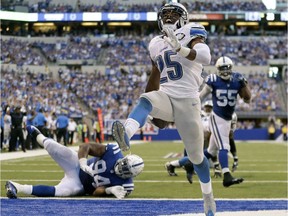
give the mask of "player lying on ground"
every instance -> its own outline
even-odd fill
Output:
[[[78,157],[76,152],[58,143],[52,139],[45,137],[35,126],[27,126],[28,133],[45,149],[54,160],[63,170],[65,174],[63,179],[56,186],[36,185],[24,185],[11,181],[7,181],[5,186],[7,191],[6,195],[9,198],[17,198],[17,194],[20,193],[42,197],[53,197],[58,196],[62,197],[87,195],[100,196],[113,195],[119,199],[121,199],[128,195],[134,190],[133,177],[135,177],[141,173],[144,167],[144,162],[139,156],[130,154],[124,157],[118,145],[114,144],[109,144],[105,145],[96,143],[84,143],[79,146]],[[88,155],[93,156],[87,160]]]

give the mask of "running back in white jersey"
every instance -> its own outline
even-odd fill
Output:
[[[179,98],[194,98],[199,97],[199,88],[203,81],[201,75],[203,68],[202,64],[187,59],[171,49],[170,45],[163,39],[163,35],[157,36],[152,39],[149,45],[150,58],[154,61],[158,68],[161,73],[160,84],[160,91],[164,92],[168,95],[172,97]],[[188,43],[194,38],[190,33],[191,27],[192,24],[188,24],[177,30],[176,29],[175,34],[182,45],[187,47]],[[202,44],[207,47],[208,53],[211,53],[209,48],[206,44]]]

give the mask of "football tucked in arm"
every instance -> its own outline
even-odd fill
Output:
[[[168,127],[169,124],[170,123],[161,119],[155,118],[154,117],[151,121],[152,124],[161,129],[163,129],[167,127]]]

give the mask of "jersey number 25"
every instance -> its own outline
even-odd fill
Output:
[[[168,81],[168,78],[171,80],[173,81],[181,79],[183,75],[183,71],[182,66],[179,62],[171,60],[171,56],[173,55],[177,55],[177,53],[171,50],[167,50],[169,51],[164,52],[164,56],[160,55],[156,59],[159,71],[160,71],[161,73],[166,65],[167,71],[167,76],[169,77],[162,77],[160,81],[160,83],[164,83]]]

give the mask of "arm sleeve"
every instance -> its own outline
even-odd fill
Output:
[[[211,60],[210,48],[205,44],[203,43],[198,43],[196,44],[195,44],[193,48],[196,52],[196,56],[194,60],[195,62],[205,65],[209,65]]]

